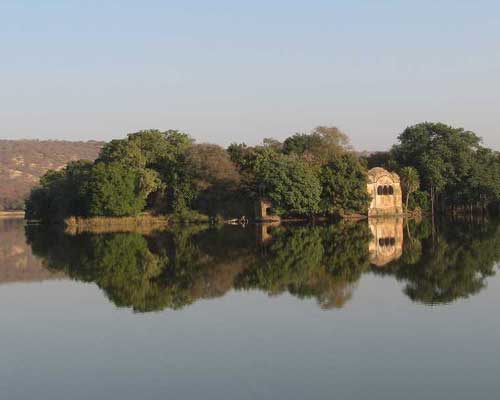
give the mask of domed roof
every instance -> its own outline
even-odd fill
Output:
[[[401,182],[399,177],[397,173],[392,172],[392,173],[383,168],[379,167],[374,167],[368,171],[369,182],[373,183],[377,182],[382,176],[388,176],[393,182],[397,183]]]

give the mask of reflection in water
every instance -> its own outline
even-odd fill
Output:
[[[277,221],[273,222],[263,223],[260,223],[256,225],[256,229],[257,239],[260,244],[265,245],[271,242],[273,237],[272,232],[273,228],[278,227],[282,224],[281,223]]]
[[[266,227],[266,239],[262,241],[258,231],[257,240],[252,229],[229,226],[218,229],[191,227],[148,235],[132,233],[67,235],[57,230],[49,231],[40,226],[27,228],[27,236],[35,254],[44,258],[50,270],[63,272],[74,279],[96,283],[116,305],[130,307],[139,312],[159,310],[166,308],[178,309],[200,299],[220,296],[232,289],[260,289],[272,295],[288,292],[300,298],[315,298],[322,308],[340,307],[351,297],[353,289],[361,274],[369,268],[368,245],[370,234],[367,224],[338,224],[328,226]]]
[[[300,298],[315,298],[322,308],[340,307],[351,298],[353,287],[361,274],[368,266],[368,256],[367,245],[369,238],[369,232],[365,225],[345,224],[339,224],[323,227],[296,227],[291,229],[281,228],[273,230],[273,242],[267,250],[264,257],[259,257],[240,275],[235,283],[236,288],[255,289],[264,290],[271,294],[278,294],[288,292]]]
[[[414,301],[426,304],[443,304],[451,302],[459,298],[466,298],[477,293],[486,286],[486,278],[495,274],[497,265],[500,260],[500,236],[499,225],[495,223],[471,224],[460,222],[441,224],[440,230],[433,235],[430,223],[426,222],[416,226],[413,222],[406,241],[402,258],[385,269],[379,272],[393,275],[406,284],[404,290],[405,294]]]
[[[51,279],[58,279],[63,277],[62,274],[52,272],[43,267],[41,259],[34,256],[29,245],[27,244],[24,229],[25,222],[21,219],[0,219],[0,285],[3,284],[21,282],[36,282]]]
[[[59,230],[52,230],[39,226],[26,226],[26,236],[33,252],[43,260],[47,276],[68,276],[74,279],[97,284],[114,304],[141,312],[160,310],[167,308],[178,309],[201,299],[220,297],[229,291],[254,289],[264,291],[270,295],[289,293],[299,298],[316,300],[319,306],[326,309],[343,307],[351,298],[363,273],[372,273],[401,281],[404,293],[414,301],[426,304],[446,303],[478,293],[485,286],[487,277],[494,274],[500,255],[500,232],[496,223],[476,225],[441,224],[439,230],[434,232],[426,221],[417,224],[413,221],[403,227],[403,220],[385,220],[314,226],[294,226],[282,225],[247,227],[227,226],[220,228],[191,226],[148,234],[131,233],[67,235]]]
[[[399,259],[403,253],[403,218],[369,218],[368,222],[372,236],[369,247],[370,257],[371,264],[380,267],[387,265],[391,262]]]

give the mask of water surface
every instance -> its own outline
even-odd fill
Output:
[[[120,399],[194,398],[217,399],[348,399],[495,398],[498,390],[500,319],[498,315],[500,281],[496,274],[500,253],[500,231],[496,223],[446,222],[433,229],[428,222],[406,226],[401,219],[320,226],[259,226],[211,228],[193,225],[156,233],[70,234],[37,226],[25,226],[22,221],[0,220],[0,317],[3,325],[0,335],[0,392],[10,399],[80,399],[97,398]]]

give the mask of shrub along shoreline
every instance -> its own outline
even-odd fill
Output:
[[[25,218],[25,212],[23,211],[0,211],[0,218]]]
[[[97,233],[141,231],[148,232],[159,230],[163,230],[169,226],[169,218],[165,216],[155,216],[147,214],[130,217],[94,217],[90,218],[80,217],[71,217],[64,220],[65,228],[68,233],[75,233],[92,232]]]

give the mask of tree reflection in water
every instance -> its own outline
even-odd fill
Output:
[[[271,294],[280,294],[284,292],[288,292],[300,298],[315,298],[323,308],[340,307],[351,297],[354,283],[358,280],[360,275],[368,266],[368,248],[369,232],[365,224],[338,224],[329,226],[299,227],[289,229],[279,228],[273,232],[273,242],[269,246],[264,256],[260,257],[241,274],[237,278],[235,284],[237,288],[250,288],[263,290]]]
[[[52,271],[63,272],[73,279],[96,283],[113,303],[120,307],[129,307],[138,312],[158,311],[167,308],[178,309],[201,299],[222,296],[230,290],[258,289],[273,295],[289,293],[301,299],[312,298],[324,309],[342,307],[351,297],[361,276],[365,273],[392,276],[404,283],[404,292],[411,300],[427,304],[446,303],[475,294],[485,287],[487,277],[493,275],[500,256],[500,232],[496,223],[480,224],[441,224],[439,232],[433,234],[429,224],[425,221],[418,224],[413,221],[406,226],[404,242],[399,236],[392,242],[386,232],[401,232],[400,220],[381,229],[364,222],[314,226],[281,226],[246,228],[227,226],[217,228],[190,226],[144,235],[137,233],[93,234],[69,235],[57,230],[51,230],[38,226],[28,226],[25,232],[34,253],[42,258],[46,267]],[[378,244],[383,246],[382,253],[375,253]],[[385,256],[390,253],[396,254],[392,261]],[[392,245],[398,247],[393,251],[387,248]]]
[[[378,273],[394,275],[397,279],[405,283],[404,293],[412,300],[420,303],[433,305],[449,303],[460,298],[466,298],[477,293],[486,286],[486,278],[495,274],[500,257],[500,230],[497,222],[482,223],[442,222],[438,232],[433,233],[429,222],[425,221],[418,225],[412,221],[409,230],[409,237],[405,242],[403,257]]]

